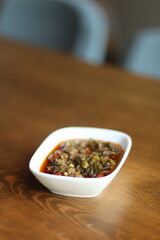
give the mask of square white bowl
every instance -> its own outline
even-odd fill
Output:
[[[132,142],[131,137],[127,134],[119,131],[107,129],[98,128],[82,127],[67,127],[55,131],[48,136],[42,143],[36,151],[30,160],[29,167],[33,175],[47,188],[53,193],[67,196],[78,197],[94,197],[100,194],[112,180],[116,175],[119,171],[124,163],[128,155],[131,148]],[[124,150],[124,154],[120,162],[115,170],[110,174],[104,177],[96,178],[83,178],[62,176],[54,175],[43,173],[39,171],[42,164],[46,157],[52,150],[56,146],[61,142],[66,140],[75,139],[89,139],[91,138],[96,140],[100,140],[111,141],[109,142],[120,144]]]

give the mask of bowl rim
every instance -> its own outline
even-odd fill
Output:
[[[112,177],[117,174],[123,165],[131,149],[132,145],[132,138],[126,133],[118,130],[102,128],[92,127],[82,127],[73,126],[69,127],[66,127],[60,128],[52,132],[43,140],[34,153],[31,158],[29,162],[29,167],[30,171],[34,174],[42,177],[46,177],[52,179],[57,179],[67,181],[89,182],[102,181],[105,179]],[[32,163],[37,152],[38,151],[41,149],[42,145],[47,142],[52,135],[60,131],[66,130],[67,129],[82,129],[87,130],[85,129],[94,130],[101,130],[110,131],[123,135],[127,140],[127,146],[125,151],[124,149],[124,153],[123,156],[115,170],[108,175],[103,177],[93,178],[82,178],[67,176],[63,176],[51,174],[44,173],[39,171],[40,170],[36,170],[32,167]],[[99,140],[101,140],[100,138]],[[54,145],[53,146],[54,148]]]

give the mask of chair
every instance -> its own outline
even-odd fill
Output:
[[[71,0],[5,0],[3,6],[0,23],[0,35],[15,40],[23,42],[52,48],[63,51],[69,52],[76,57],[84,61],[94,64],[100,64],[104,62],[106,54],[109,33],[108,32],[108,22],[106,14],[102,8],[96,3],[90,0],[83,0],[79,1]]]
[[[152,77],[158,80],[159,79],[160,81],[160,28],[155,29],[139,31],[134,37],[131,43],[125,58],[124,64],[124,68],[127,70],[137,74],[148,76]]]

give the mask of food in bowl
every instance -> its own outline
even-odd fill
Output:
[[[108,129],[97,128],[83,127],[67,127],[65,128],[59,129],[53,132],[43,141],[34,154],[30,160],[29,167],[34,176],[38,179],[40,183],[44,185],[47,189],[54,193],[67,196],[78,197],[93,197],[97,196],[107,187],[117,174],[120,170],[126,160],[132,145],[132,141],[129,135],[125,133],[119,131]],[[48,157],[52,152],[60,143],[65,142],[69,140],[74,140],[76,139],[84,140],[93,139],[99,142],[99,139],[104,142],[117,143],[116,146],[120,145],[124,151],[122,157],[116,166],[111,173],[103,177],[83,177],[61,176],[54,174],[49,174],[39,171],[47,155]]]
[[[85,140],[87,139],[75,139],[64,141],[60,143],[55,147],[53,149],[48,155],[45,159],[40,168],[40,172],[51,174],[64,176],[88,178],[103,177],[108,175],[115,170],[122,157],[124,152],[122,148],[119,144],[111,143],[112,142],[91,139]]]

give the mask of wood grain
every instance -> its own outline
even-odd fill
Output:
[[[92,239],[121,240],[136,239],[154,240],[159,239],[159,216],[160,210],[159,199],[159,167],[160,141],[159,137],[160,129],[160,83],[149,79],[132,76],[112,66],[93,67],[75,60],[70,56],[37,48],[33,48],[0,40],[0,130],[1,134],[0,143],[0,240],[17,239],[29,239],[46,240],[55,239],[60,240]],[[128,133],[133,138],[133,146],[130,154],[125,164],[117,176],[101,195],[95,198],[73,198],[52,194],[37,181],[30,173],[28,167],[29,160],[38,146],[49,133],[64,126],[87,126],[108,128],[120,130]]]

